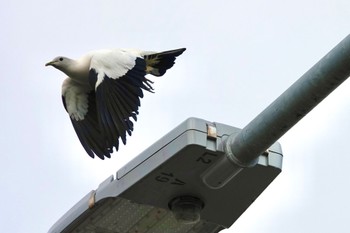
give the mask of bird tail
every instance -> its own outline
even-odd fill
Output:
[[[172,50],[156,53],[152,52],[144,55],[144,58],[146,62],[146,72],[147,74],[151,74],[155,76],[161,76],[165,74],[165,72],[173,66],[175,62],[176,57],[180,55],[186,50],[185,48],[181,48],[181,49]]]

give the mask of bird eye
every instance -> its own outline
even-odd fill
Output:
[[[63,61],[63,60],[62,56],[60,59],[59,57],[59,61]]]

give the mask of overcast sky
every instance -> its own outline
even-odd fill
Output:
[[[2,0],[0,6],[1,42],[0,141],[1,145],[0,184],[2,189],[0,193],[0,232],[33,233],[45,232],[70,208],[86,194],[118,169],[188,117],[193,116],[242,128],[348,34],[350,26],[350,0],[308,0],[188,1],[162,0],[134,1],[108,0],[92,1]],[[222,231],[244,233],[349,232],[350,158],[349,152],[350,122],[350,81],[346,81],[297,125],[279,140],[284,153],[283,171],[269,187],[230,229]],[[153,78],[156,94],[147,93],[142,101],[139,118],[133,135],[113,158],[105,161],[89,158],[80,144],[61,102],[61,84],[65,76],[58,71],[43,65],[58,54],[76,58],[90,50],[113,47],[134,48],[149,50],[162,50],[186,47],[187,51],[177,60],[176,65],[162,78]]]

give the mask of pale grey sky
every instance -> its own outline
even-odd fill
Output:
[[[2,82],[0,96],[1,122],[0,140],[1,144],[0,183],[1,187],[0,232],[38,233],[47,231],[63,214],[87,193],[162,136],[188,117],[192,116],[236,126],[243,127],[349,33],[350,23],[350,2],[346,0],[306,0],[190,1],[161,0],[137,1],[66,1],[47,1],[42,0],[22,1],[13,0],[0,2],[1,41],[0,45]],[[347,81],[332,94],[280,140],[284,154],[283,170],[279,176],[231,228],[222,232],[256,233],[261,232],[277,233],[302,232],[348,232],[350,184],[350,158],[348,154],[350,121],[350,81]],[[156,94],[147,93],[141,103],[140,115],[133,135],[125,146],[109,160],[92,160],[85,152],[80,144],[61,102],[61,84],[65,76],[56,70],[44,67],[46,62],[58,55],[77,57],[90,50],[113,47],[138,48],[148,50],[163,50],[184,47],[188,50],[178,59],[176,65],[162,78],[153,78]]]

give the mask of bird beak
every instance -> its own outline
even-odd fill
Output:
[[[55,62],[56,61],[51,61],[47,63],[46,62],[45,66],[49,66],[54,64]]]

